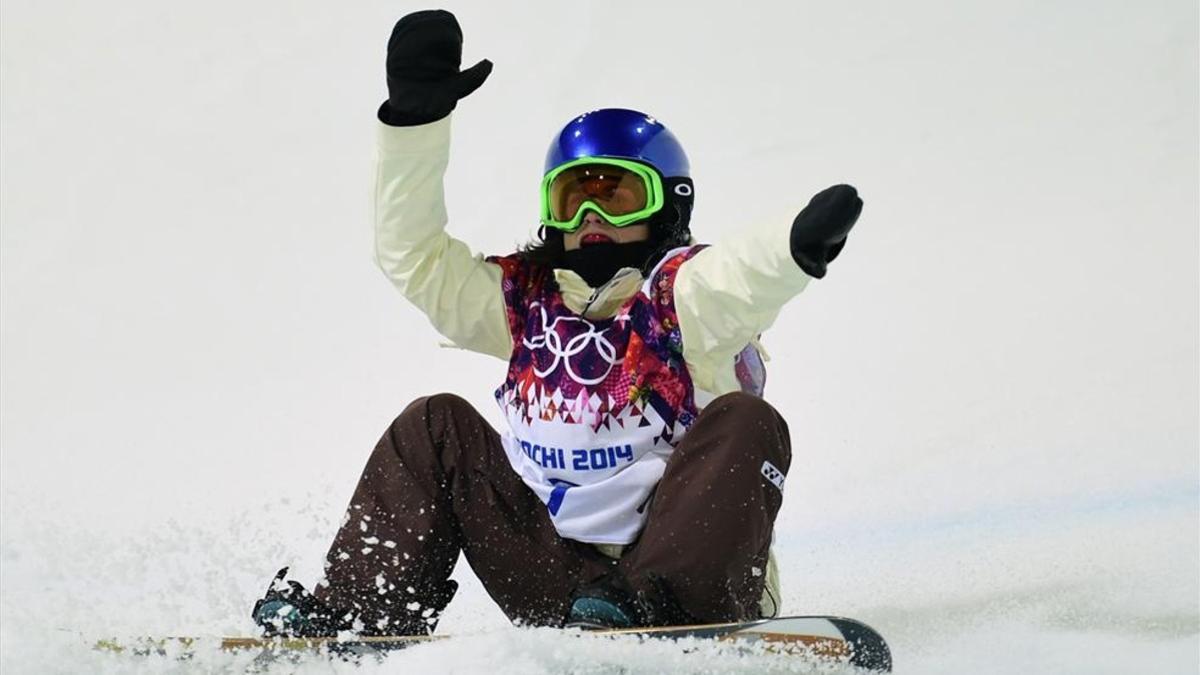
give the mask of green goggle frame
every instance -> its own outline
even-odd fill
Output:
[[[665,202],[664,191],[662,179],[658,172],[644,164],[625,159],[601,157],[585,157],[560,165],[546,175],[541,183],[541,221],[545,226],[568,232],[572,232],[579,229],[586,212],[590,208],[603,215],[611,225],[619,228],[647,218],[660,210]],[[569,220],[556,220],[553,216],[551,201],[551,188],[557,178],[563,173],[582,165],[612,165],[634,174],[642,180],[646,191],[646,206],[636,211],[618,215],[609,213],[598,203],[591,199],[583,201]]]

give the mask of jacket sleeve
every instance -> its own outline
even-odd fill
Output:
[[[680,267],[675,284],[675,303],[680,326],[684,357],[696,388],[715,394],[721,394],[736,389],[736,380],[731,380],[735,356],[773,324],[783,305],[802,291],[810,280],[791,257],[787,226],[751,232],[732,240],[703,249]]]
[[[374,196],[375,253],[377,264],[401,293],[428,317],[436,329],[458,347],[507,359],[511,356],[512,344],[502,293],[502,273],[500,267],[470,252],[466,244],[446,234],[447,214],[444,201],[443,179],[448,160],[450,137],[450,116],[430,124],[408,127],[379,126]]]

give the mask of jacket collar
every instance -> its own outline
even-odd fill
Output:
[[[612,318],[623,304],[636,294],[644,282],[644,278],[638,269],[630,268],[622,268],[607,282],[599,288],[591,288],[576,272],[566,269],[554,268],[555,279],[564,302],[569,309],[585,318],[600,319]]]

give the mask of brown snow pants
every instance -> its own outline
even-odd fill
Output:
[[[790,463],[790,444],[786,422],[767,402],[744,393],[724,394],[704,408],[673,452],[651,502],[646,527],[618,560],[603,556],[594,546],[559,537],[544,505],[511,468],[498,435],[471,405],[457,396],[441,394],[416,400],[397,417],[371,454],[326,559],[326,577],[318,586],[317,597],[336,609],[356,614],[368,634],[423,633],[424,622],[448,603],[447,581],[461,551],[493,600],[514,623],[557,626],[565,622],[574,589],[616,571],[633,590],[653,595],[667,588],[678,607],[696,621],[711,622],[757,619],[774,520],[782,502],[782,476],[772,474],[765,461],[786,474]]]

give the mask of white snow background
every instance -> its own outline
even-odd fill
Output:
[[[859,617],[888,636],[900,673],[1195,673],[1200,667],[1200,271],[1197,6],[1194,1],[636,2],[447,2],[465,28],[465,63],[493,59],[493,77],[457,108],[447,193],[452,232],[482,252],[508,252],[534,232],[542,156],[553,133],[577,112],[613,105],[647,110],[666,122],[688,147],[697,186],[696,235],[717,244],[756,222],[785,227],[816,190],[844,180],[860,188],[866,209],[841,258],[785,311],[763,341],[770,352],[768,398],[790,421],[795,456],[777,531],[787,614],[828,613]],[[103,636],[253,634],[248,609],[280,565],[310,586],[366,456],[385,426],[413,397],[443,390],[462,394],[499,424],[490,393],[504,373],[500,361],[440,347],[434,331],[373,267],[368,203],[375,108],[384,95],[383,58],[393,20],[420,6],[402,3],[3,0],[0,28],[0,339],[0,670],[7,673],[241,672],[247,659],[208,652],[189,662],[98,655],[89,644]],[[659,644],[612,643],[509,627],[464,563],[457,567],[462,587],[440,630],[478,635],[402,652],[369,672],[538,673],[817,672],[816,665]],[[315,673],[353,671],[321,660],[283,668]]]

